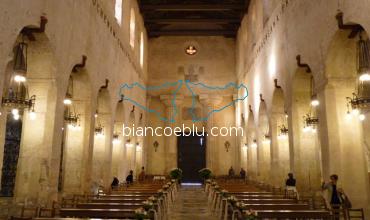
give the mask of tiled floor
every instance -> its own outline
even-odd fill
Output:
[[[199,186],[182,186],[177,196],[174,206],[172,207],[168,217],[169,220],[216,220],[217,218],[213,215],[211,213],[208,207],[207,201],[207,197],[205,193],[203,188]]]

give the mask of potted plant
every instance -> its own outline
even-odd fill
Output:
[[[211,178],[212,174],[212,171],[208,168],[204,168],[198,171],[200,177],[205,181]]]
[[[175,168],[171,170],[169,174],[171,179],[174,179],[180,181],[182,177],[182,170],[178,168]]]

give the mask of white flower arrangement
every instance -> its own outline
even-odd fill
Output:
[[[211,184],[212,182],[212,180],[208,179],[207,178],[206,183]]]
[[[144,208],[139,208],[135,210],[135,218],[139,220],[143,220],[149,217],[147,211],[146,212]]]
[[[157,198],[153,196],[152,196],[148,198],[148,200],[153,202],[157,201]]]
[[[143,208],[147,211],[151,209],[153,206],[153,202],[146,200],[148,201],[145,201],[141,204],[143,204]]]
[[[176,182],[176,179],[171,179],[171,182],[174,183]]]

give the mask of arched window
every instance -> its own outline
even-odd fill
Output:
[[[117,21],[117,22],[120,26],[122,23],[122,0],[115,0],[115,17]]]
[[[141,32],[140,41],[140,63],[141,67],[143,67],[144,61],[144,36],[143,32]]]
[[[131,47],[133,48],[135,44],[135,30],[136,26],[135,21],[136,23],[135,18],[135,12],[133,8],[131,8],[130,17],[130,34],[129,39]]]

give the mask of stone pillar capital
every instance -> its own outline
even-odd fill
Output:
[[[214,95],[203,94],[199,95],[199,97],[200,103],[206,106],[216,106],[220,105],[223,99],[224,98],[220,95]]]
[[[176,95],[176,97],[173,97],[173,95],[160,95],[160,99],[162,103],[166,105],[166,107],[174,107],[174,105],[179,106],[177,105],[181,105],[184,99],[183,95]]]

